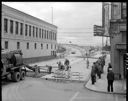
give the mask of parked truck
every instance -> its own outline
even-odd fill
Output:
[[[7,79],[9,74],[11,76],[11,80],[17,82],[21,80],[24,80],[25,78],[26,72],[26,68],[28,68],[28,66],[29,66],[29,69],[33,70],[35,73],[35,68],[30,66],[25,64],[24,65],[22,56],[23,55],[21,50],[17,50],[11,51],[8,52],[3,50],[1,54],[1,61],[2,65],[1,70],[1,75],[2,79]]]
[[[8,52],[3,50],[1,56],[2,54],[1,59],[2,64],[1,71],[2,75],[1,73],[2,79],[5,78],[7,78],[9,74],[10,76],[11,74],[11,78],[12,80],[17,82],[24,79],[25,78],[26,70],[26,69],[23,63],[22,53],[21,50],[17,50],[11,51]]]

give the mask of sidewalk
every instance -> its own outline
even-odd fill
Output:
[[[100,80],[97,76],[97,79],[94,85],[92,85],[91,80],[91,78],[85,86],[87,88],[90,90],[91,90],[104,93],[109,93],[111,92],[107,92],[107,77],[106,79],[107,75],[107,67],[110,60],[109,58],[111,57],[108,55],[107,54],[106,60],[106,64],[104,68],[104,72],[101,76],[101,78]],[[114,90],[114,92],[112,93],[117,94],[124,94],[125,96],[126,92],[126,80],[115,80],[113,84]]]

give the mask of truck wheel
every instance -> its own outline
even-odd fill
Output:
[[[20,81],[20,73],[18,72],[14,72],[12,76],[12,80],[16,82]]]
[[[21,71],[21,75],[20,79],[23,80],[25,79],[25,71]]]

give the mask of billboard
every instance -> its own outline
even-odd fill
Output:
[[[103,36],[104,30],[102,26],[94,25],[94,29],[93,27],[94,31],[94,36]]]

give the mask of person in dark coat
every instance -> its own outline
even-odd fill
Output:
[[[51,74],[52,70],[52,66],[49,66],[48,70],[49,68],[49,74]]]
[[[107,72],[109,72],[109,69],[112,69],[111,63],[109,63],[108,66]]]
[[[114,74],[111,67],[110,69],[109,67],[109,71],[107,75],[108,85],[107,89],[109,93],[110,91],[110,89],[112,93],[113,91],[113,86],[114,78]]]
[[[91,79],[93,85],[96,81],[96,77],[95,66],[95,62],[94,62],[92,67],[91,74]]]
[[[102,68],[101,63],[98,63],[98,65],[97,69],[98,67],[97,74],[100,80],[101,78]]]
[[[65,59],[64,65],[67,65],[67,67],[70,63],[68,59]]]
[[[95,64],[95,70],[97,77],[98,75],[98,61],[96,61]]]

